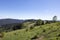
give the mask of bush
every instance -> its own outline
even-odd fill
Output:
[[[45,28],[44,30],[43,28],[43,32],[46,32]]]
[[[60,37],[60,34],[58,34],[58,37]]]
[[[32,39],[31,37],[31,40],[36,40],[34,39],[39,38],[35,35]]]
[[[42,20],[38,19],[40,20],[37,20],[35,25],[37,26],[42,25]]]

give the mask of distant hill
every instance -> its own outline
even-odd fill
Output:
[[[0,26],[3,25],[9,24],[18,23],[22,23],[24,20],[12,19],[8,19],[10,18],[6,19],[0,19]]]

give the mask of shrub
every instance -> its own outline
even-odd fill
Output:
[[[60,37],[60,34],[58,34],[58,37]]]
[[[37,20],[35,25],[37,26],[42,25],[42,20],[38,19],[40,20]]]
[[[47,30],[43,29],[43,33],[44,32]]]
[[[31,37],[31,40],[36,40],[34,39],[39,38],[35,35],[32,39]]]

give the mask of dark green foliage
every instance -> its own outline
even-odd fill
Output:
[[[17,23],[12,23],[14,24],[9,24],[3,25],[0,27],[0,31],[3,32],[8,32],[13,30],[13,27],[21,23],[15,24]]]
[[[46,24],[50,24],[50,22],[48,21],[46,21]]]
[[[43,33],[44,32],[47,30],[43,29]]]
[[[25,28],[23,24],[23,23],[14,24],[13,22],[13,24],[9,24],[3,25],[0,27],[0,32],[8,32],[19,29]]]
[[[22,24],[20,24],[15,26],[14,25],[13,30],[21,29],[22,28]]]
[[[43,26],[45,24],[43,20],[42,23]]]
[[[58,40],[58,38],[55,39]]]
[[[31,29],[35,28],[31,26],[30,29]]]
[[[26,33],[28,30],[29,29],[26,29]]]
[[[14,33],[14,35],[17,35],[17,33]]]
[[[60,37],[60,34],[58,34],[58,37]]]
[[[42,20],[38,19],[40,20],[37,20],[35,25],[37,26],[42,25]]]
[[[34,39],[39,38],[35,35],[32,39],[31,37],[31,40],[36,40]]]
[[[29,20],[25,20],[24,22],[35,22],[37,20],[31,19],[27,19]]]

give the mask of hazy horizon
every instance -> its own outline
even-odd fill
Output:
[[[58,18],[59,21],[60,19],[60,0],[0,0],[0,19],[10,18],[17,19],[37,19],[48,20],[52,20],[53,16],[55,16],[55,14]]]

